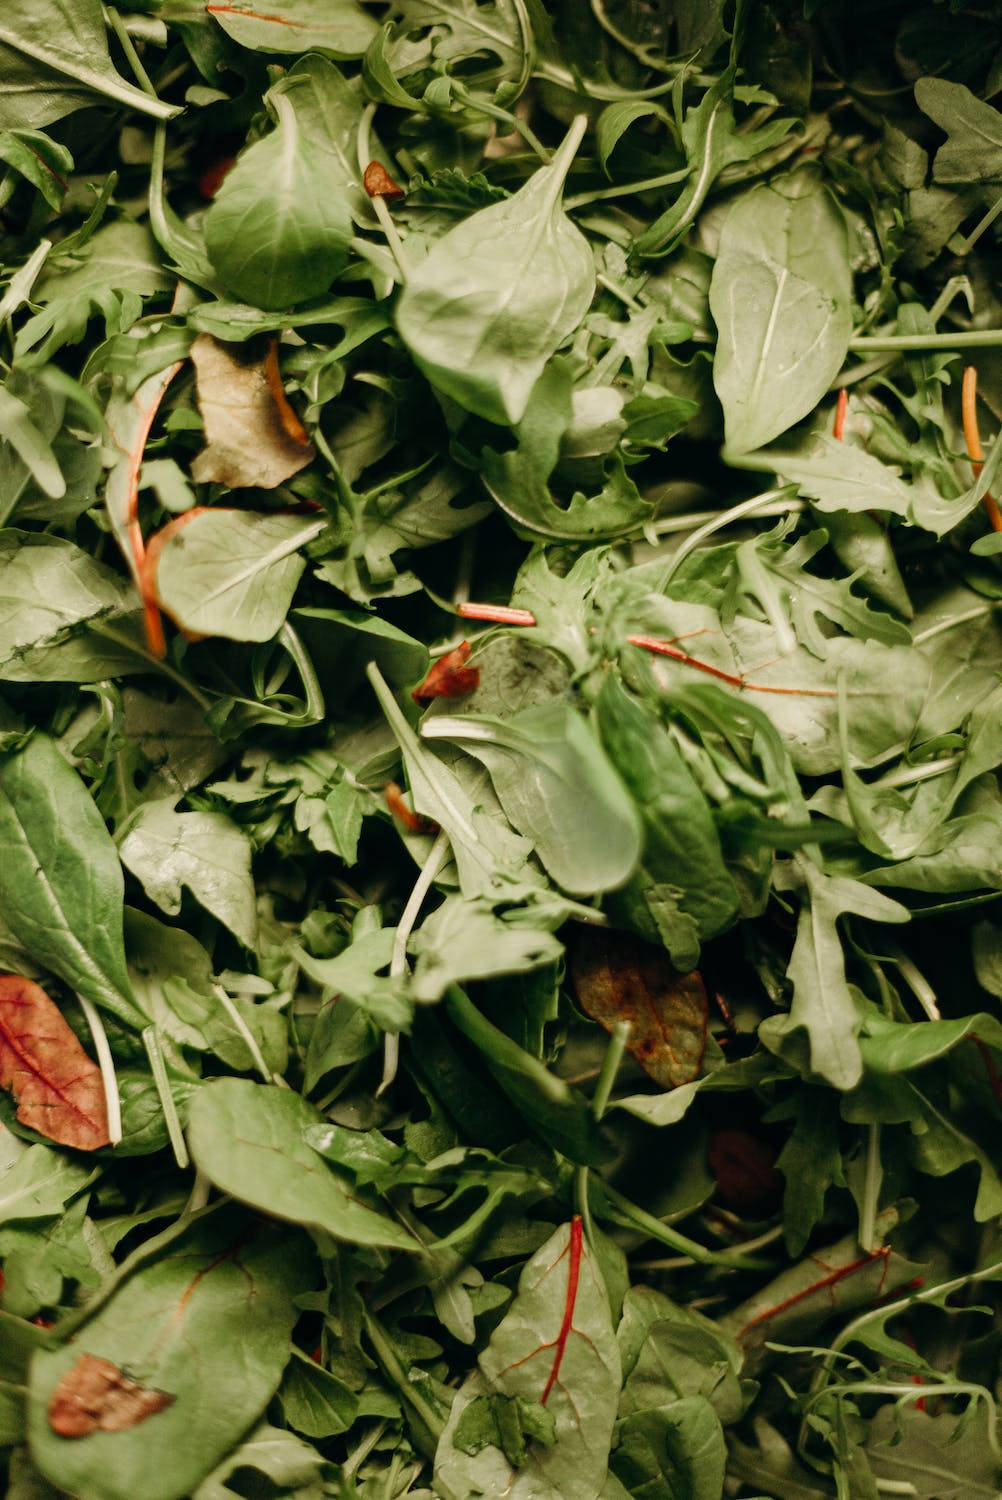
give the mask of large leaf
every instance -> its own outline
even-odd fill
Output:
[[[377,29],[375,21],[352,0],[274,0],[270,0],[258,7],[245,3],[231,3],[227,0],[208,0],[206,10],[237,43],[249,49],[281,53],[302,53],[311,48],[321,48],[340,57],[358,57],[365,51]]]
[[[204,220],[205,241],[212,265],[227,288],[245,300],[263,308],[284,307],[323,293],[346,262],[352,228],[347,199],[339,184],[329,182],[326,154],[319,149],[309,128],[302,129],[296,111],[297,93],[287,90],[270,95],[278,122],[274,131],[250,146],[227,176]]]
[[[299,1313],[294,1299],[309,1289],[313,1273],[307,1242],[282,1228],[227,1214],[195,1229],[177,1243],[167,1255],[135,1274],[97,1315],[61,1349],[36,1352],[30,1371],[29,1426],[33,1456],[43,1473],[62,1489],[95,1500],[180,1500],[218,1463],[260,1413],[278,1385],[288,1355],[290,1333]],[[50,1404],[61,1383],[87,1355],[108,1362],[147,1389],[173,1398],[170,1403],[126,1431],[93,1430],[72,1440],[55,1434],[50,1424]]]
[[[421,369],[433,384],[465,408],[500,424],[515,424],[525,415],[531,391],[546,362],[582,319],[592,299],[595,283],[593,257],[586,241],[562,212],[560,198],[563,182],[581,138],[582,126],[573,126],[550,164],[541,168],[511,198],[478,211],[441,237],[408,279],[396,310],[398,332]]]
[[[421,1248],[406,1230],[363,1201],[349,1180],[335,1172],[304,1142],[304,1132],[309,1126],[323,1123],[323,1117],[309,1102],[291,1090],[230,1078],[216,1081],[200,1090],[192,1102],[189,1121],[189,1143],[195,1163],[218,1188],[274,1217],[321,1229],[339,1239],[357,1244],[411,1250]]]
[[[0,756],[0,917],[33,957],[65,982],[130,1025],[143,1025],[143,1018],[135,1006],[126,970],[123,940],[123,879],[117,853],[100,813],[77,773],[70,768],[50,738],[37,734],[22,749]]]
[[[181,112],[179,107],[159,101],[123,79],[111,64],[100,0],[5,0],[0,21],[0,127],[41,126],[83,107],[106,100],[165,120]]]
[[[468,1500],[477,1495],[504,1495],[510,1500],[597,1500],[604,1483],[621,1370],[604,1281],[593,1256],[583,1241],[580,1221],[560,1227],[537,1252],[523,1270],[516,1299],[479,1358],[478,1367],[459,1390],[436,1453],[436,1476],[456,1500]],[[456,1446],[457,1429],[473,1403],[483,1403],[481,1410],[497,1397],[543,1407],[553,1420],[552,1440],[531,1442],[517,1471],[501,1448],[490,1444],[468,1453]]]
[[[323,530],[323,521],[287,514],[266,514],[225,509],[198,508],[168,524],[149,553],[159,603],[182,628],[198,634],[215,635],[237,640],[262,641],[271,639],[282,625],[306,563],[298,550]]]
[[[576,894],[587,894],[615,888],[629,877],[641,852],[641,832],[634,804],[619,777],[580,715],[569,705],[559,702],[528,709],[505,720],[470,715],[432,718],[423,725],[423,735],[459,744],[487,766],[501,804],[512,825],[532,842],[540,859],[557,884]]]
[[[361,90],[351,84],[331,60],[313,53],[298,60],[274,87],[272,97],[280,93],[293,95],[297,120],[304,137],[324,156],[326,180],[344,193],[355,219],[369,227],[374,223],[371,201],[362,184],[362,170],[358,158],[358,128],[364,106]],[[373,136],[369,136],[371,157],[390,165],[390,157],[384,157]],[[303,7],[296,3],[296,14],[302,13]]]
[[[802,170],[753,189],[737,200],[724,223],[710,287],[710,306],[719,331],[713,381],[724,409],[726,446],[738,453],[757,449],[812,411],[843,363],[852,329],[852,288],[844,217],[814,172]]]

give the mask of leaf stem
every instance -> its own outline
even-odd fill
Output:
[[[148,75],[125,25],[117,10],[113,7],[106,4],[104,8],[105,14],[120,44],[132,71],[141,89],[152,98],[159,100],[156,90]]]
[[[230,997],[221,985],[215,983],[211,988],[247,1047],[254,1065],[262,1076],[264,1082],[284,1088],[290,1087],[283,1078],[269,1068],[258,1043]]]
[[[210,711],[213,705],[210,699],[204,694],[187,678],[165,660],[160,659],[151,652],[99,620],[89,621],[89,629],[108,640],[112,641],[148,661],[153,669],[170,678],[192,698],[204,712]]]
[[[609,200],[657,189],[674,184],[688,177],[693,170],[690,165],[672,172],[629,183],[619,184],[600,190],[572,195],[564,200],[564,207],[567,211],[586,206],[594,202]]]
[[[974,348],[993,348],[1002,347],[1002,330],[978,330],[968,329],[939,334],[871,334],[853,336],[848,343],[851,352],[866,351],[870,352],[915,351],[944,352]]]
[[[383,197],[377,194],[369,199],[398,269],[402,281],[406,282],[409,274],[408,258],[395,224]],[[365,170],[371,159],[370,142],[370,128],[377,106],[374,102],[370,102],[361,113],[357,129],[356,148],[360,178],[364,176]]]
[[[977,368],[969,364],[964,370],[962,382],[962,419],[965,442],[975,481],[982,471],[984,456],[980,438],[976,404],[977,388]],[[997,532],[1002,531],[1002,514],[997,503],[987,490],[981,497],[992,528]]]
[[[91,1034],[101,1075],[106,1105],[109,1141],[112,1146],[120,1144],[122,1137],[122,1122],[120,1098],[114,1064],[103,1022],[96,1008],[86,995],[77,992],[77,998]]]
[[[410,1379],[384,1328],[372,1312],[363,1305],[362,1314],[364,1326],[377,1361],[387,1378],[396,1389],[402,1401],[412,1411],[411,1428],[416,1447],[432,1459],[445,1424]],[[445,1491],[437,1485],[443,1500],[452,1500]]]
[[[440,830],[433,843],[401,915],[394,938],[389,969],[390,978],[404,975],[407,971],[406,949],[408,941],[427,894],[446,857],[450,847],[447,834]],[[399,1062],[399,1033],[386,1032],[384,1039],[384,1061],[382,1077],[376,1092],[377,1098],[388,1089],[395,1078]]]
[[[607,1200],[618,1222],[629,1228],[641,1231],[649,1238],[663,1243],[702,1264],[718,1265],[733,1269],[775,1270],[775,1262],[745,1255],[735,1251],[714,1251],[680,1233],[633,1203],[608,1183],[603,1181],[599,1190]]]
[[[151,1024],[143,1029],[142,1037],[164,1118],[169,1139],[177,1165],[182,1170],[187,1168],[190,1161],[166,1068],[156,1026]]]
[[[784,485],[763,492],[718,513],[684,540],[672,556],[660,581],[659,591],[663,592],[683,561],[708,537],[720,529],[755,512],[761,507],[775,501],[796,498],[796,486]]]
[[[550,163],[551,153],[538,138],[527,123],[515,114],[493,103],[478,97],[453,79],[452,86],[453,96],[462,103],[494,120],[509,125],[513,131],[520,135],[545,165]]]

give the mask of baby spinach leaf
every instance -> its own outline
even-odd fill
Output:
[[[102,658],[100,643],[88,633],[89,626],[136,609],[139,602],[117,574],[71,542],[57,536],[11,529],[0,532],[0,678],[10,681],[37,681],[52,677],[65,681],[95,681],[121,671],[122,652],[110,647]]]
[[[316,1272],[306,1239],[230,1212],[189,1232],[168,1255],[135,1274],[76,1336],[59,1349],[37,1351],[30,1367],[29,1427],[33,1456],[44,1474],[61,1488],[99,1500],[134,1500],[140,1493],[152,1500],[178,1500],[189,1493],[258,1417],[278,1385],[288,1355],[290,1334],[298,1313],[295,1298],[309,1289]],[[145,1388],[166,1394],[171,1402],[137,1425],[122,1431],[95,1429],[71,1441],[52,1430],[49,1407],[61,1381],[89,1354],[138,1376]]]
[[[69,1160],[61,1154],[39,1143],[29,1147],[0,1173],[0,1223],[15,1222],[51,1217],[61,1213],[68,1203],[94,1182],[98,1174],[96,1170]]]
[[[180,626],[197,634],[216,635],[238,640],[263,641],[275,636],[284,621],[306,563],[298,550],[323,531],[324,521],[290,515],[198,508],[170,523],[158,540],[154,561],[157,596],[162,606]]]
[[[478,211],[441,237],[408,278],[396,309],[397,330],[421,370],[436,387],[470,411],[504,425],[514,425],[524,417],[533,386],[550,358],[582,319],[592,299],[595,283],[593,260],[585,239],[564,215],[560,202],[562,186],[584,132],[585,120],[579,117],[550,163],[540,168],[513,197]]]
[[[122,932],[123,912],[123,879],[117,853],[100,813],[76,772],[71,769],[49,737],[36,733],[23,748],[0,754],[0,854],[5,874],[0,889],[0,917],[31,954],[70,986],[132,1027],[145,1022],[135,1005],[126,969]]]
[[[517,1296],[456,1398],[436,1452],[436,1477],[453,1495],[504,1493],[515,1500],[562,1500],[572,1492],[582,1500],[598,1500],[606,1475],[608,1447],[621,1372],[605,1286],[592,1253],[583,1240],[580,1221],[561,1226],[534,1255],[522,1273]],[[508,1455],[490,1442],[470,1453],[456,1446],[457,1430],[471,1404],[491,1395],[515,1398],[538,1405],[553,1418],[553,1441],[528,1440],[521,1465],[514,1472]],[[535,1432],[546,1430],[534,1422]]]
[[[304,1130],[324,1121],[311,1104],[292,1090],[226,1077],[202,1088],[192,1101],[189,1117],[189,1142],[194,1162],[219,1189],[273,1216],[320,1230],[350,1243],[408,1250],[421,1248],[404,1228],[365,1202],[348,1180],[333,1170],[304,1141]]]
[[[327,156],[316,143],[311,114],[305,130],[296,112],[297,92],[274,90],[269,96],[277,121],[274,131],[247,149],[225,180],[205,218],[204,230],[209,259],[224,285],[237,296],[263,309],[285,307],[325,292],[345,263],[352,230],[348,204],[342,186],[329,180]]]
[[[811,412],[844,362],[852,329],[851,279],[844,217],[818,176],[811,170],[803,169],[749,191],[737,200],[724,223],[710,287],[710,306],[719,331],[713,382],[724,409],[726,444],[735,454],[757,449]]]
[[[568,705],[556,703],[527,709],[503,721],[468,714],[428,719],[422,727],[422,735],[459,744],[487,766],[501,805],[514,827],[532,841],[541,861],[558,884],[577,895],[616,888],[628,878],[640,857],[642,835],[635,808],[615,770],[577,712]]]

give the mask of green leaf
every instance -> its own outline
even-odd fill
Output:
[[[0,18],[0,73],[4,86],[0,96],[0,128],[38,127],[103,99],[166,120],[180,113],[180,107],[163,103],[122,79],[111,62],[99,0],[7,0]]]
[[[329,181],[328,153],[320,150],[310,129],[304,129],[296,112],[297,92],[274,90],[269,97],[278,121],[274,131],[245,150],[218,192],[204,220],[205,242],[212,265],[226,287],[242,299],[266,309],[284,307],[324,293],[346,262],[352,230],[347,198],[341,185]]]
[[[724,223],[710,287],[710,306],[719,331],[713,382],[724,409],[726,446],[737,453],[758,449],[812,411],[844,362],[852,329],[852,289],[844,218],[818,176],[812,171],[803,169],[745,193],[732,207]]]
[[[548,360],[580,322],[591,301],[595,284],[593,259],[586,241],[561,211],[560,193],[585,126],[581,119],[569,132],[550,164],[541,168],[509,199],[478,211],[441,237],[408,278],[396,309],[397,330],[419,367],[433,384],[468,410],[497,423],[513,425],[524,417],[532,389]]]
[[[320,533],[325,523],[312,518],[221,509],[200,509],[182,516],[157,555],[156,584],[158,597],[163,607],[181,627],[194,633],[250,641],[264,641],[273,638],[284,621],[306,562],[298,550]]]
[[[680,1494],[690,1500],[716,1500],[721,1495],[727,1460],[727,1450],[719,1417],[708,1400],[701,1396],[690,1396],[636,1412],[618,1423],[618,1444],[611,1461],[611,1469],[632,1495],[651,1500],[673,1500]]]
[[[78,775],[67,764],[50,738],[36,733],[23,749],[0,755],[0,859],[5,874],[0,889],[0,917],[33,957],[67,984],[132,1027],[145,1023],[133,1000],[126,967],[122,934],[123,880],[118,855],[100,813]]]
[[[938,149],[933,162],[933,178],[939,182],[1002,183],[1002,118],[996,108],[980,99],[961,83],[938,77],[920,77],[915,84],[915,97],[920,109],[947,133],[948,140]]]
[[[64,479],[50,444],[34,424],[28,407],[8,390],[0,386],[0,438],[14,450],[44,494],[55,499],[62,497],[66,488]]]
[[[316,1439],[325,1438],[347,1431],[352,1425],[357,1414],[359,1403],[358,1397],[336,1376],[293,1347],[292,1356],[278,1394],[285,1420],[295,1431]]]
[[[323,1123],[323,1117],[309,1102],[291,1090],[225,1077],[203,1087],[191,1102],[188,1136],[193,1161],[220,1190],[274,1217],[318,1229],[350,1243],[415,1251],[421,1248],[409,1233],[364,1201],[349,1180],[333,1171],[302,1137],[308,1126]]]
[[[495,915],[486,903],[468,901],[460,896],[450,896],[423,924],[412,945],[418,956],[411,991],[419,1001],[437,1001],[451,984],[525,972],[559,960],[564,947],[550,931],[540,930],[523,921],[506,921]]]
[[[521,1274],[517,1296],[478,1359],[478,1368],[460,1387],[434,1457],[436,1481],[459,1500],[477,1494],[503,1494],[513,1500],[596,1500],[604,1484],[621,1370],[604,1282],[588,1247],[582,1244],[579,1225],[562,1225],[533,1256]],[[465,1411],[480,1398],[500,1395],[540,1405],[554,1418],[554,1442],[529,1441],[524,1462],[514,1473],[507,1455],[491,1443],[472,1453],[462,1451],[454,1441]],[[551,1380],[558,1348],[561,1352],[558,1374]],[[561,1332],[568,1308],[571,1318],[562,1339]],[[578,1276],[575,1290],[570,1268],[575,1264]]]
[[[971,1421],[960,1420],[947,1410],[934,1416],[912,1404],[897,1406],[890,1402],[883,1404],[870,1421],[866,1444],[868,1456],[878,1479],[907,1486],[916,1500],[996,1500],[1002,1481],[1002,1468],[987,1426],[993,1419],[990,1409],[980,1408]]]
[[[251,845],[245,834],[224,813],[176,812],[170,798],[144,803],[119,832],[119,855],[124,865],[140,880],[149,898],[169,914],[176,915],[181,911],[182,886],[187,886],[198,901],[232,932],[245,947],[254,948],[258,932],[254,885],[251,873]]]
[[[351,207],[352,216],[361,224],[372,228],[375,221],[371,201],[362,184],[362,173],[367,163],[358,163],[358,130],[364,105],[361,89],[349,82],[329,58],[311,54],[299,59],[273,88],[269,97],[273,99],[281,94],[289,94],[302,136],[324,157],[326,181],[344,194]],[[381,151],[374,137],[370,136],[370,155],[392,171],[390,158]],[[295,8],[297,16],[303,8],[297,1]]]
[[[67,148],[40,131],[26,130],[22,131],[5,131],[0,134],[0,159],[4,160],[37,188],[51,208],[58,209],[61,205],[67,188],[63,178],[73,171],[73,159]]]
[[[641,832],[634,804],[615,770],[577,712],[567,704],[556,703],[524,710],[506,720],[471,715],[426,719],[421,734],[459,744],[487,766],[502,807],[515,828],[532,842],[542,863],[558,885],[575,894],[589,894],[618,887],[629,877],[641,853]]]
[[[29,1429],[33,1456],[45,1476],[64,1489],[99,1500],[178,1500],[196,1487],[260,1414],[277,1387],[288,1356],[290,1332],[299,1314],[294,1299],[308,1289],[315,1273],[307,1242],[276,1226],[257,1223],[230,1212],[191,1231],[162,1258],[133,1275],[75,1337],[58,1350],[35,1352],[30,1370]],[[145,1387],[172,1396],[172,1403],[121,1432],[96,1430],[70,1441],[51,1430],[47,1410],[57,1386],[86,1354],[111,1362]]]
[[[0,1223],[46,1218],[61,1213],[69,1201],[90,1185],[98,1175],[97,1171],[71,1162],[64,1155],[41,1144],[31,1146],[0,1174]]]
[[[229,36],[242,47],[273,53],[303,53],[312,48],[322,49],[342,58],[360,57],[377,31],[376,22],[352,0],[268,0],[267,6],[259,10],[249,4],[209,1],[206,10]]]
[[[72,543],[53,535],[14,530],[0,531],[0,679],[33,682],[40,680],[97,681],[121,671],[122,653],[111,648],[102,660],[99,644],[87,631],[94,623],[138,609],[138,602],[118,575]]]
[[[262,1475],[274,1486],[280,1487],[282,1493],[291,1493],[302,1500],[323,1500],[324,1491],[321,1473],[325,1465],[316,1449],[290,1432],[263,1422],[250,1433],[194,1491],[192,1500],[232,1500],[236,1492],[226,1481],[239,1474],[238,1483],[243,1483],[247,1470]]]
[[[850,1089],[858,1083],[862,1072],[862,1056],[858,1036],[862,1018],[846,978],[843,948],[837,930],[838,918],[849,912],[877,922],[901,923],[910,920],[908,909],[853,880],[826,875],[805,860],[799,865],[804,884],[804,900],[798,920],[797,935],[787,972],[793,987],[793,1000],[788,1020],[773,1026],[779,1036],[802,1026],[809,1035],[811,1069],[836,1089]]]

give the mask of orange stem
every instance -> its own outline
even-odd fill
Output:
[[[967,366],[964,371],[962,383],[962,417],[965,442],[975,478],[981,473],[984,456],[981,443],[976,409],[977,371],[974,366]],[[1002,532],[1002,514],[996,501],[990,493],[986,492],[983,497],[983,503],[993,529],[997,532]]]
[[[848,390],[845,386],[839,390],[833,429],[833,438],[837,441],[843,441],[844,428],[848,410],[849,399]]]

